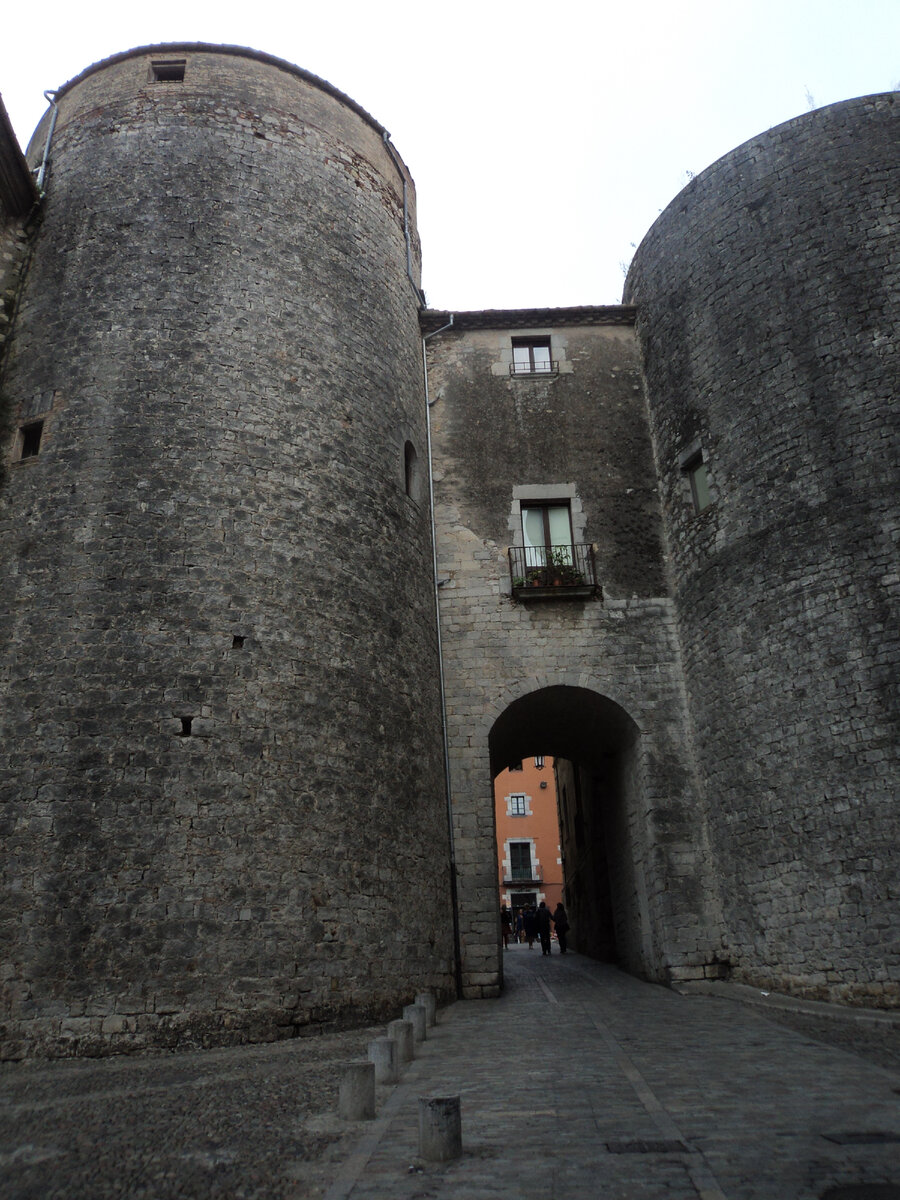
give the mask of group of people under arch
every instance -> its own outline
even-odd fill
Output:
[[[567,934],[570,926],[564,905],[560,900],[552,914],[544,901],[540,901],[539,906],[527,905],[513,913],[505,903],[501,905],[500,915],[502,936],[504,948],[508,950],[511,938],[518,943],[527,942],[529,950],[533,948],[535,940],[539,940],[543,955],[551,955],[552,935],[555,933],[561,955],[567,952]]]

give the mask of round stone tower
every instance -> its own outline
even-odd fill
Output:
[[[386,1012],[420,988],[450,989],[453,962],[428,496],[415,465],[426,453],[413,184],[380,125],[332,86],[284,62],[246,49],[192,44],[140,48],[93,66],[61,89],[28,154],[38,164],[51,134],[44,201],[2,381],[15,420],[9,477],[0,502],[0,608],[4,629],[0,679],[0,750],[7,877],[2,922],[6,1051],[94,1052],[125,1043],[197,1043],[288,1035],[306,1023]]]
[[[898,461],[896,398],[900,279],[900,95],[878,95],[837,104],[781,125],[736,149],[694,179],[661,215],[638,250],[626,284],[625,301],[636,303],[688,692],[736,978],[857,1003],[898,1004],[896,805],[898,611],[896,466]]]

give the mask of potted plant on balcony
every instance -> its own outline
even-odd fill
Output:
[[[573,557],[571,548],[566,546],[559,546],[550,548],[548,556],[548,570],[549,582],[554,586],[574,586],[583,582],[583,575],[573,564]]]

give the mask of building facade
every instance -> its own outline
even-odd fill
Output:
[[[423,308],[413,182],[383,128],[351,99],[292,65],[244,49],[181,44],[135,50],[93,66],[59,90],[24,159],[0,122],[1,402],[6,476],[0,494],[0,779],[5,847],[0,908],[3,1054],[76,1053],[287,1036],[305,1025],[382,1013],[421,988],[487,997],[501,989],[493,779],[537,750],[560,760],[560,854],[579,947],[662,983],[721,977],[853,1004],[897,1005],[897,535],[898,115],[894,96],[866,97],[808,114],[748,142],[698,176],[660,217],[637,252],[621,306],[455,313]]]
[[[498,774],[494,781],[495,814],[500,902],[516,915],[529,906],[536,908],[543,900],[552,910],[563,898],[563,868],[558,820],[554,760],[541,755],[531,755]]]

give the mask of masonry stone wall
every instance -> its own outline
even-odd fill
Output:
[[[183,44],[136,49],[93,66],[61,90],[41,205],[7,124],[0,121],[0,396],[13,425],[0,435],[0,804],[0,1056],[89,1053],[270,1038],[390,1011],[420,988],[454,989],[453,862],[464,996],[494,996],[502,986],[492,776],[532,753],[556,757],[562,803],[561,849],[576,946],[660,982],[721,977],[852,1003],[896,1004],[898,645],[896,345],[899,306],[897,96],[872,96],[805,115],[739,147],[695,179],[657,221],[637,252],[621,307],[447,314],[420,312],[414,185],[376,120],[328,84],[275,58],[238,48]],[[509,565],[527,503],[567,503],[575,542],[591,546],[600,588],[526,594]],[[512,375],[513,337],[549,341],[554,372]],[[425,393],[430,397],[440,627],[434,610]],[[443,654],[453,840],[449,840],[441,731],[439,654]],[[51,132],[48,112],[28,149],[34,166]],[[710,503],[694,503],[691,475],[706,470]]]
[[[861,1003],[898,1003],[897,873],[898,622],[896,389],[900,283],[900,97],[886,94],[837,104],[781,125],[733,151],[693,180],[660,217],[639,248],[626,285],[626,301],[636,304],[688,695],[700,765],[709,795],[714,869],[726,880],[725,919],[734,977],[808,995]],[[712,504],[695,515],[686,470],[700,453],[707,462]]]
[[[0,365],[4,357],[4,350],[12,325],[23,270],[27,260],[29,224],[37,205],[37,192],[3,104],[0,98]],[[0,441],[9,436],[13,418],[12,405],[0,390]],[[0,488],[5,477],[6,465],[0,456]]]
[[[491,995],[501,982],[491,774],[528,754],[545,753],[578,760],[602,776],[609,761],[641,785],[607,782],[607,793],[588,796],[611,832],[610,856],[623,886],[614,900],[624,930],[618,957],[632,969],[657,980],[702,975],[720,948],[715,881],[704,864],[704,813],[691,762],[673,607],[666,593],[659,510],[631,313],[613,310],[606,324],[580,326],[549,314],[503,314],[511,319],[491,329],[489,313],[477,328],[461,313],[453,326],[429,341],[440,596],[465,995]],[[547,497],[569,498],[576,541],[595,544],[602,599],[517,600],[512,596],[507,547],[521,541],[521,502]],[[510,377],[512,336],[550,335],[560,374],[552,377]]]
[[[0,214],[0,356],[10,330],[22,265],[27,251],[27,238],[24,221]]]
[[[453,958],[428,499],[404,474],[410,447],[425,455],[425,422],[416,293],[406,273],[401,176],[375,121],[320,81],[265,56],[180,45],[132,52],[91,69],[61,91],[42,220],[3,378],[20,422],[44,421],[39,453],[13,462],[0,501],[0,598],[4,627],[0,680],[0,785],[3,791],[3,1053],[71,1053],[286,1036],[306,1026],[394,1010],[418,988],[451,989]],[[184,80],[153,82],[152,62],[184,60]],[[407,177],[416,269],[413,187]]]

